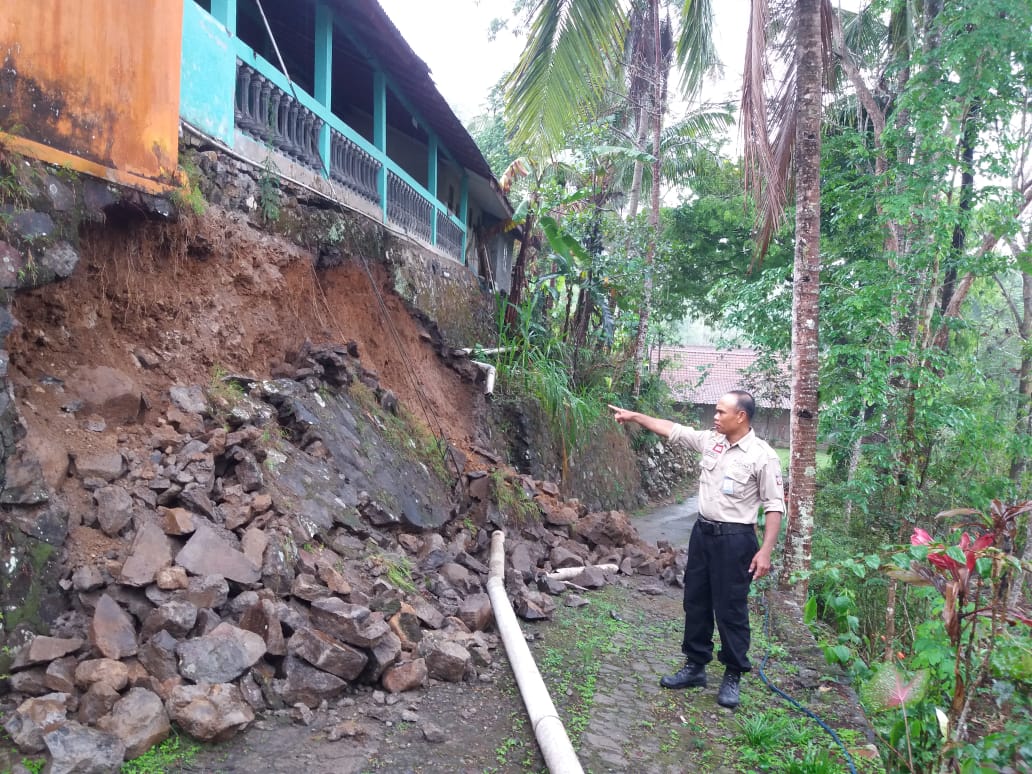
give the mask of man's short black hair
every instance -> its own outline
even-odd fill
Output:
[[[735,396],[737,408],[745,412],[750,423],[751,424],[755,411],[755,401],[753,397],[749,392],[742,390],[732,390],[727,394]]]

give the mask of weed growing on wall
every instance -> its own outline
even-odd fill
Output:
[[[181,155],[179,162],[179,167],[184,179],[183,185],[172,192],[171,198],[175,206],[182,212],[191,212],[195,215],[200,215],[204,213],[207,203],[200,188],[199,182],[201,178],[200,170],[191,158]]]
[[[509,479],[503,468],[497,468],[490,473],[491,491],[495,502],[508,523],[518,526],[522,526],[538,520],[540,515],[539,508],[532,498],[525,492],[518,479],[514,480]]]
[[[258,207],[260,215],[264,223],[271,224],[279,220],[281,213],[281,194],[279,180],[279,171],[270,154],[267,154],[258,182]]]

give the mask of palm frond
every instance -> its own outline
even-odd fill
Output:
[[[758,202],[771,178],[771,169],[773,165],[765,85],[770,70],[767,59],[768,43],[767,34],[770,24],[769,6],[766,0],[752,0],[749,26],[747,32],[741,106],[741,124],[743,133],[745,186]]]
[[[558,147],[565,132],[585,115],[590,105],[602,100],[613,70],[618,67],[622,54],[622,45],[628,21],[622,4],[616,0],[541,0],[533,20],[525,49],[507,83],[507,103],[512,118],[513,139],[518,146],[539,137],[547,146]]]
[[[796,58],[789,42],[795,40],[796,20],[791,16],[784,19],[782,45],[776,46],[767,36],[772,28],[768,0],[753,0],[747,41],[742,102],[742,129],[744,136],[744,160],[746,189],[756,202],[757,222],[757,248],[756,263],[761,263],[774,235],[783,222],[791,188],[791,169],[796,135],[797,119]],[[820,0],[823,69],[826,74],[829,68],[836,13],[829,0]],[[768,102],[765,88],[771,70],[766,52],[782,51],[782,75],[773,98]]]
[[[681,72],[681,86],[685,94],[696,94],[701,86],[704,76],[720,66],[715,47],[712,32],[713,10],[711,0],[684,0],[681,12],[680,34],[676,45],[677,62]]]
[[[713,134],[728,130],[734,118],[728,110],[705,110],[691,114],[676,123],[664,128],[661,134],[662,181],[678,186],[690,186],[692,180],[716,158],[715,149],[711,147]],[[629,163],[621,163],[613,174],[620,180],[619,186],[629,190],[633,174],[633,166]],[[642,168],[641,195],[646,198],[651,191],[652,175],[652,166],[647,164]]]

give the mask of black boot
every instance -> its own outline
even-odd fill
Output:
[[[717,697],[717,702],[720,706],[733,709],[739,705],[740,701],[740,683],[741,673],[730,669],[726,669]]]
[[[670,689],[681,689],[689,687],[706,687],[705,665],[692,662],[686,661],[685,665],[675,674],[662,677],[660,683],[662,687]]]

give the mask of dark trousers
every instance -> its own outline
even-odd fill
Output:
[[[713,658],[712,634],[715,619],[721,642],[718,660],[728,668],[741,672],[749,671],[752,667],[747,655],[750,644],[748,594],[751,581],[749,566],[758,549],[758,542],[754,525],[707,524],[700,516],[690,538],[684,582],[684,599],[685,623],[682,650],[689,662],[708,664]]]

